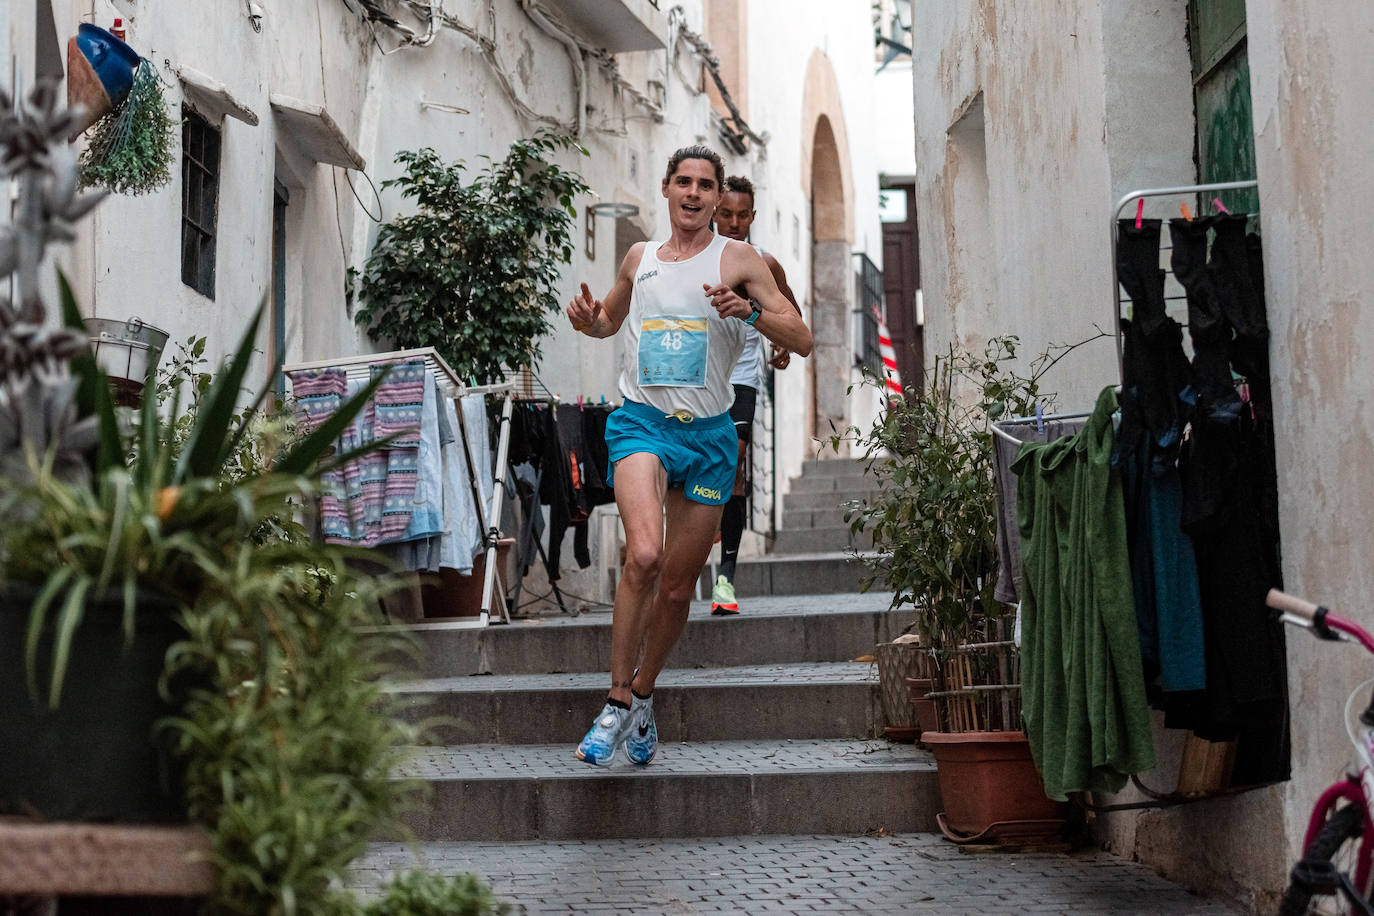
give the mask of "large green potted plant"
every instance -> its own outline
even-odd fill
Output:
[[[208,386],[188,427],[176,402],[164,414],[151,396],[135,418],[116,412],[107,381],[87,348],[79,311],[64,279],[59,278],[64,326],[48,320],[39,274],[49,241],[73,237],[72,224],[99,202],[99,195],[77,196],[77,166],[65,139],[73,116],[58,109],[54,85],[44,82],[15,112],[8,98],[0,98],[0,160],[19,185],[14,221],[0,234],[0,276],[13,279],[14,300],[0,303],[0,514],[6,521],[0,537],[0,812],[52,818],[163,820],[184,817],[169,755],[150,740],[152,722],[175,709],[174,692],[158,692],[167,650],[184,632],[185,613],[215,593],[224,562],[270,518],[289,518],[292,502],[310,489],[309,476],[362,401],[348,404],[335,419],[237,482],[222,476],[249,434],[243,418],[257,414],[264,398],[238,409],[261,313],[252,320],[234,356]]]
[[[911,629],[917,636],[925,676],[908,679],[913,702],[939,714],[920,734],[937,758],[945,809],[940,818],[949,836],[982,836],[996,823],[1053,821],[1058,810],[1045,796],[1021,728],[1015,658],[1007,609],[993,597],[998,563],[992,425],[999,419],[1027,416],[1051,400],[1040,391],[1040,378],[1071,346],[1033,360],[1028,375],[1017,371],[1017,337],[989,339],[980,355],[951,348],[936,359],[921,391],[910,388],[890,403],[871,429],[846,432],[875,482],[873,500],[849,505],[852,530],[871,533],[875,550],[863,558],[868,567],[866,587],[881,581],[893,590],[892,609],[910,607],[914,612]]]
[[[462,377],[485,383],[497,381],[511,370],[534,366],[552,316],[560,312],[560,265],[571,262],[574,199],[590,189],[578,174],[553,162],[555,152],[570,150],[589,154],[571,138],[544,131],[513,143],[505,159],[491,162],[468,181],[464,162],[444,163],[433,149],[400,152],[396,157],[404,173],[383,183],[417,205],[416,212],[398,217],[382,226],[357,285],[363,305],[355,317],[374,339],[401,348],[433,346]]]

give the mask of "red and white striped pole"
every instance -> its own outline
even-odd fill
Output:
[[[879,353],[884,367],[884,374],[886,391],[888,398],[902,397],[902,388],[900,376],[897,365],[895,351],[889,330],[879,310],[875,306],[873,311],[878,327]]]

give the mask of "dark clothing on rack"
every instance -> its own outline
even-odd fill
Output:
[[[1285,645],[1282,629],[1263,602],[1270,587],[1281,587],[1276,477],[1268,360],[1268,334],[1258,245],[1245,235],[1246,217],[1223,215],[1189,221],[1171,220],[1174,270],[1187,295],[1197,402],[1189,437],[1180,457],[1182,524],[1193,542],[1206,638],[1206,692],[1165,702],[1167,726],[1191,728],[1204,739],[1238,741],[1233,784],[1255,784],[1286,778],[1289,770]],[[1208,230],[1215,232],[1208,261]]]
[[[612,409],[607,405],[552,405],[546,401],[521,401],[513,413],[509,453],[512,464],[528,462],[540,472],[539,502],[550,507],[548,530],[548,570],[551,582],[558,579],[563,541],[569,528],[574,532],[574,557],[580,568],[587,568],[591,563],[587,521],[594,506],[615,501],[613,491],[606,483],[608,464],[604,433],[606,420]]]

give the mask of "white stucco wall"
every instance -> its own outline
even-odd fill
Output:
[[[367,213],[378,208],[364,176],[305,159],[273,113],[269,99],[276,93],[323,106],[367,163],[366,174],[376,186],[399,173],[395,152],[431,145],[445,160],[464,159],[475,170],[482,154],[501,158],[511,142],[540,126],[518,114],[476,42],[452,28],[441,29],[431,46],[382,56],[368,29],[339,1],[263,0],[262,32],[254,32],[241,0],[54,0],[57,29],[63,43],[82,20],[107,26],[116,15],[125,18],[130,45],[157,65],[175,105],[182,93],[173,68],[185,64],[221,83],[261,121],[256,127],[228,117],[223,121],[215,295],[212,301],[180,283],[180,149],[170,186],[141,198],[113,196],[98,209],[78,242],[64,257],[84,311],[102,318],[139,317],[168,331],[174,342],[205,334],[213,360],[232,348],[253,309],[270,294],[273,174],[288,186],[287,361],[319,359],[377,349],[354,325],[345,295],[345,271],[362,267],[378,230]],[[755,239],[780,259],[805,309],[810,310],[810,203],[804,181],[806,146],[816,124],[803,124],[808,62],[819,51],[832,73],[845,133],[852,251],[863,251],[880,264],[872,32],[868,4],[860,0],[753,0],[747,4],[746,118],[769,141],[741,155],[725,154],[728,172],[751,175],[760,190]],[[565,153],[559,162],[580,172],[595,191],[578,209],[596,200],[631,202],[641,209],[634,226],[655,239],[669,232],[658,184],[669,153],[681,146],[703,142],[722,151],[697,57],[677,42],[675,67],[664,50],[617,55],[621,74],[637,91],[664,100],[658,118],[617,89],[591,61],[587,65],[585,157]],[[572,121],[577,108],[572,65],[564,46],[539,29],[516,0],[494,0],[495,58],[525,106],[556,121]],[[586,339],[556,319],[537,370],[549,389],[569,402],[579,396],[617,400],[618,361],[614,344]],[[813,395],[808,361],[797,359],[777,380],[779,478],[782,486],[817,449],[808,421]],[[595,260],[583,251],[582,212],[573,230],[574,259],[564,273],[561,295],[570,298],[584,279],[600,295],[613,283],[616,222],[598,218]],[[11,20],[7,4],[0,26],[18,70],[31,69],[30,16]],[[494,28],[483,3],[445,0],[442,11],[486,35]],[[702,0],[680,3],[687,28],[700,33],[705,27]],[[387,221],[410,205],[393,190],[381,192],[381,217]],[[874,405],[858,398],[851,420],[867,423]],[[421,100],[468,110],[466,114],[421,107]],[[826,377],[822,382],[842,392],[850,377]],[[378,28],[383,45],[394,46],[396,37]],[[657,18],[668,43],[668,16]],[[258,347],[269,347],[266,327]]]

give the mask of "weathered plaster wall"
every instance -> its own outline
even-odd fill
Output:
[[[1192,98],[1183,0],[1064,0],[1039,6],[968,1],[916,8],[914,69],[918,195],[928,355],[941,352],[951,342],[976,347],[991,334],[1018,333],[1028,354],[1110,328],[1109,216],[1117,198],[1133,189],[1191,183],[1194,179]],[[1259,136],[1271,321],[1275,321],[1275,379],[1284,379],[1280,422],[1293,424],[1278,459],[1287,466],[1284,539],[1290,573],[1305,558],[1319,589],[1321,572],[1356,567],[1340,546],[1356,546],[1356,509],[1339,536],[1318,534],[1319,519],[1329,527],[1331,517],[1306,503],[1368,491],[1364,466],[1334,456],[1369,453],[1365,425],[1321,411],[1318,402],[1358,401],[1360,318],[1352,305],[1360,291],[1353,263],[1311,263],[1339,205],[1342,239],[1369,230],[1369,200],[1350,194],[1335,204],[1330,187],[1357,187],[1369,130],[1355,114],[1364,97],[1338,109],[1324,86],[1369,86],[1369,64],[1361,63],[1354,44],[1368,38],[1369,21],[1333,23],[1311,35],[1302,11],[1267,2],[1251,9],[1250,40]],[[1315,784],[1339,768],[1339,722],[1308,732],[1295,722],[1294,761],[1330,760],[1290,787],[1168,810],[1098,817],[1095,827],[1107,846],[1142,860],[1177,880],[1264,908],[1282,877]],[[1091,342],[1055,368],[1044,387],[1061,394],[1061,407],[1081,408],[1118,376],[1110,338]],[[1307,685],[1311,649],[1295,641],[1291,656],[1296,703],[1344,694],[1349,678],[1330,688]],[[1163,791],[1174,785],[1182,736],[1155,729],[1161,764],[1144,779]],[[1333,459],[1322,483],[1288,487],[1310,477],[1318,454],[1296,442],[1333,441]],[[1175,216],[1178,198],[1148,202],[1146,215]],[[1333,158],[1349,170],[1340,182],[1323,182]],[[1319,385],[1304,362],[1323,360],[1330,373]],[[1308,191],[1308,216],[1293,223],[1300,189]],[[1305,320],[1291,315],[1300,281],[1304,290]],[[1284,30],[1278,40],[1258,35],[1261,29]],[[1280,167],[1294,186],[1274,185]],[[1128,791],[1114,801],[1138,800]]]
[[[1107,203],[1112,191],[1104,106],[1101,10],[1100,3],[1003,4],[964,2],[916,7],[913,71],[916,121],[917,203],[921,220],[921,258],[928,361],[951,343],[979,351],[988,337],[1012,333],[1021,336],[1024,354],[1034,355],[1050,344],[1084,340],[1103,324],[1110,295],[1109,241],[1105,231]],[[1116,376],[1112,345],[1104,340],[1089,344],[1061,362],[1047,381],[1046,390],[1060,392],[1062,406],[1082,407]]]
[[[1374,626],[1370,597],[1374,592],[1368,520],[1374,516],[1374,412],[1370,379],[1374,377],[1374,317],[1366,241],[1374,236],[1374,189],[1369,176],[1369,150],[1374,147],[1374,126],[1367,115],[1374,93],[1374,64],[1366,50],[1374,34],[1374,7],[1361,3],[1316,4],[1308,0],[1252,0],[1247,4],[1251,82],[1263,226],[1278,448],[1279,489],[1286,589],[1345,611],[1367,627]],[[1280,849],[1287,862],[1297,855],[1307,815],[1318,793],[1350,760],[1351,750],[1342,728],[1341,709],[1347,694],[1370,673],[1368,657],[1357,651],[1340,651],[1293,633],[1289,640],[1294,776],[1281,797],[1285,831]]]

